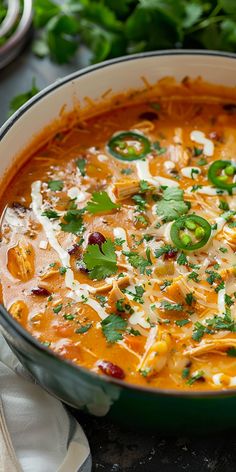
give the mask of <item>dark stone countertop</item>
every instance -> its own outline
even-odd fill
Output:
[[[88,416],[80,412],[74,412],[84,429],[89,441],[93,458],[93,472],[104,472],[211,472],[236,472],[236,432],[215,435],[191,438],[182,436],[177,438],[167,437],[159,433],[149,433],[138,431],[126,430],[104,418],[96,418]],[[40,60],[33,57],[28,47],[19,58],[0,72],[0,125],[6,120],[10,100],[15,95],[30,89],[32,77],[36,78],[37,85],[40,89],[67,74],[86,64],[88,54],[82,49],[75,62],[69,65],[59,66],[53,64],[46,59]]]

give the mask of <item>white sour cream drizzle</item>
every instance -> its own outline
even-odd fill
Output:
[[[201,169],[198,167],[194,167],[188,166],[190,167],[185,167],[181,169],[181,174],[185,177],[191,179],[197,179],[198,177],[201,173]]]
[[[214,152],[214,143],[209,139],[205,137],[205,133],[201,132],[202,131],[195,130],[190,133],[190,138],[192,141],[197,143],[203,145],[203,151],[206,156],[213,156]]]
[[[218,386],[222,386],[221,379],[222,375],[223,376],[225,375],[222,373],[218,373],[214,375],[213,374],[212,379],[213,383]],[[230,378],[228,386],[232,387],[235,386],[236,386],[236,376],[235,376],[230,377]]]
[[[41,181],[34,181],[31,187],[32,209],[35,215],[42,226],[47,237],[48,241],[50,245],[55,251],[58,255],[63,266],[67,268],[65,275],[65,284],[67,288],[71,290],[69,296],[79,302],[83,301],[85,303],[95,310],[98,314],[101,319],[105,319],[107,316],[106,312],[102,309],[101,305],[95,300],[89,297],[89,293],[94,293],[95,289],[89,285],[85,284],[81,284],[76,280],[74,278],[74,274],[70,266],[70,257],[67,251],[63,249],[58,242],[56,237],[52,226],[50,220],[46,216],[42,216],[42,204],[43,204],[41,192]]]
[[[149,164],[147,160],[138,160],[136,163],[137,173],[140,180],[145,180],[150,183],[156,187],[163,185],[171,187],[178,187],[179,183],[174,180],[165,178],[160,176],[155,176],[151,175],[149,168]]]

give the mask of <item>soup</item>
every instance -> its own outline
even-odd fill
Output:
[[[235,139],[236,105],[199,95],[198,99],[164,96],[128,102],[77,121],[71,128],[55,134],[38,150],[38,146],[5,188],[1,198],[2,215],[1,268],[2,301],[13,317],[40,342],[64,358],[100,374],[143,386],[188,390],[199,390],[229,388],[236,385],[236,289],[235,285],[236,269],[236,143]]]

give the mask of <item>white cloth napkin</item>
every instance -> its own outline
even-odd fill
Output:
[[[81,427],[64,407],[61,402],[51,396],[40,387],[25,370],[10,349],[2,335],[0,333],[0,472],[91,472],[91,460],[90,451],[87,439]]]

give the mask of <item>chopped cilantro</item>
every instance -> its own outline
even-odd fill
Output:
[[[124,332],[127,327],[127,321],[125,320],[121,317],[117,315],[113,314],[112,314],[107,317],[101,322],[102,331],[106,339],[109,343],[114,343],[120,340],[122,340],[123,336],[122,332]]]
[[[194,185],[193,184],[191,191],[192,192],[198,191],[197,190],[202,188],[202,185],[196,185],[198,184]]]
[[[231,357],[236,357],[236,348],[234,347],[232,347],[227,350],[227,355]]]
[[[97,245],[89,245],[85,254],[83,260],[89,272],[90,278],[100,280],[114,274],[117,272],[116,255],[114,245],[110,239],[108,239],[102,244],[101,248]]]
[[[167,187],[163,193],[163,197],[156,205],[156,213],[160,216],[163,221],[168,222],[172,221],[176,219],[182,215],[188,212],[189,208],[189,205],[183,201],[183,190],[176,187]]]
[[[224,281],[221,281],[215,289],[214,289],[217,294],[220,290],[221,290],[225,288],[225,284]]]
[[[157,154],[157,155],[161,155],[165,153],[166,153],[167,149],[166,147],[162,147],[159,141],[157,141],[153,143],[153,148],[156,150]]]
[[[93,214],[107,212],[111,211],[120,207],[121,206],[114,203],[113,203],[109,196],[105,191],[100,191],[102,192],[97,192],[93,193],[91,201],[87,203],[86,210],[91,213]]]
[[[190,323],[190,320],[188,319],[184,319],[180,320],[176,320],[175,323],[177,326],[181,327],[185,326],[185,325]]]
[[[229,210],[229,206],[227,202],[223,200],[220,200],[219,209],[224,210],[222,211],[227,211]]]
[[[221,277],[219,273],[218,275],[218,273],[211,270],[206,270],[206,273],[210,275],[206,278],[206,279],[209,284],[211,285],[215,282],[217,281],[215,280],[221,280]]]
[[[84,177],[86,174],[85,170],[86,166],[86,160],[82,158],[80,158],[76,160],[76,165],[78,168],[82,177]]]
[[[57,306],[53,308],[53,312],[57,314],[61,311],[63,305],[62,304],[58,304]]]
[[[180,265],[186,265],[188,262],[186,255],[184,253],[180,253],[180,254],[177,259],[177,263]]]
[[[102,307],[104,307],[107,302],[107,297],[102,295],[96,295],[96,298],[99,302]]]
[[[197,162],[198,167],[199,166],[202,166],[207,164],[207,160],[204,158],[200,158]]]
[[[168,244],[165,245],[155,250],[155,257],[158,258],[165,254],[169,253],[170,251],[177,252],[177,249],[172,246]]]
[[[188,275],[188,279],[193,280],[196,282],[199,282],[199,274],[197,272],[193,271],[189,274]]]
[[[48,209],[50,210],[46,210],[42,212],[42,216],[45,216],[50,219],[57,219],[59,218],[59,214],[56,211],[52,210]]]
[[[124,293],[128,294],[133,297],[133,299],[134,301],[139,303],[142,304],[144,303],[143,295],[145,292],[144,287],[143,289],[142,285],[134,285],[135,293],[127,289],[124,289],[123,292]]]
[[[137,205],[137,211],[145,211],[146,207],[146,203],[147,203],[146,201],[141,195],[137,194],[132,197],[132,199]]]
[[[64,183],[60,180],[56,180],[52,181],[49,181],[48,184],[49,189],[53,191],[61,191],[63,189],[64,185]]]
[[[236,221],[232,221],[234,222],[229,222],[228,225],[230,228],[235,228],[236,226]]]
[[[228,251],[228,249],[223,247],[220,247],[219,250],[223,253],[227,253]]]
[[[147,191],[150,190],[150,186],[148,182],[145,180],[140,180],[139,184],[140,186],[140,190],[142,193]]]
[[[134,252],[122,251],[123,254],[128,258],[129,262],[134,268],[139,269],[140,273],[143,274],[146,272],[146,268],[150,265],[150,260],[147,259],[142,256],[136,252]]]
[[[116,301],[116,310],[121,313],[126,313],[133,314],[134,312],[130,304],[126,303],[123,303],[126,301],[122,298]]]
[[[196,300],[193,294],[193,293],[190,292],[189,294],[188,292],[185,298],[186,303],[191,306]]]
[[[64,319],[68,320],[72,320],[76,317],[72,314],[64,314],[63,317]]]
[[[202,370],[198,372],[189,378],[186,383],[191,386],[192,384],[198,380],[203,379],[204,379],[204,373]]]
[[[115,238],[114,240],[114,244],[118,246],[122,246],[124,244],[125,240],[121,238]]]
[[[59,268],[59,273],[62,275],[66,273],[67,269],[67,268],[62,266],[62,267]]]
[[[231,307],[234,303],[233,299],[227,294],[225,294],[225,305],[226,303],[227,307]]]
[[[187,367],[183,369],[182,372],[182,378],[185,379],[189,377],[190,373],[190,369]]]
[[[183,306],[182,304],[172,303],[169,302],[164,300],[164,301],[161,302],[161,308],[162,308],[166,311],[181,311],[183,310]]]
[[[92,324],[93,323],[89,323],[85,325],[80,326],[82,327],[76,329],[75,332],[77,334],[83,334],[85,333],[91,328]]]
[[[136,330],[131,327],[132,328],[128,328],[129,335],[130,334],[134,336],[140,336],[141,334],[139,330]]]
[[[131,175],[133,172],[134,171],[130,168],[125,168],[121,170],[121,174],[126,175]]]
[[[83,210],[77,209],[71,209],[67,211],[67,212],[64,216],[64,221],[67,223],[62,223],[60,224],[62,231],[75,234],[77,235],[84,231],[83,219],[82,218]]]
[[[192,155],[193,153],[193,157],[197,157],[203,154],[203,149],[195,147],[193,149]]]

